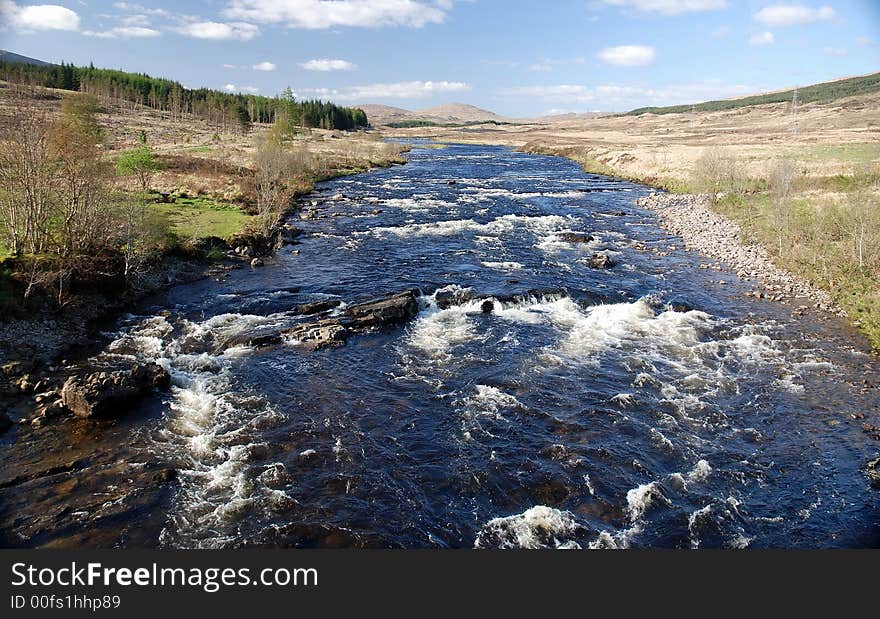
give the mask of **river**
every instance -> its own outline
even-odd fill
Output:
[[[63,455],[78,464],[2,490],[5,545],[116,547],[609,547],[735,548],[876,546],[880,541],[880,505],[863,472],[877,446],[849,415],[877,409],[879,376],[862,340],[841,322],[808,313],[794,318],[791,306],[745,296],[752,287],[727,270],[704,268],[708,261],[659,228],[655,216],[633,204],[649,188],[584,172],[572,161],[493,147],[454,145],[431,150],[416,145],[407,164],[323,183],[314,219],[290,218],[304,233],[298,245],[284,247],[264,268],[235,270],[226,277],[182,285],[144,304],[108,330],[105,353],[158,361],[171,370],[173,386],[115,422],[71,421],[55,424],[4,448],[3,465],[47,466]],[[403,326],[352,336],[344,345],[308,352],[292,342],[265,348],[217,345],[248,329],[276,330],[304,319],[293,311],[301,303],[337,298],[343,305],[413,288],[421,290],[419,315]],[[174,482],[154,489],[137,470],[176,470]],[[589,258],[598,251],[612,258],[613,268],[594,268]],[[564,232],[586,232],[590,242],[567,242]]]

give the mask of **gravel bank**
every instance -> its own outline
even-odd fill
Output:
[[[740,239],[741,227],[729,219],[709,209],[706,198],[699,195],[654,193],[636,201],[638,205],[657,213],[665,230],[681,237],[687,248],[698,251],[733,268],[741,279],[755,282],[763,286],[764,291],[756,291],[755,295],[778,301],[798,302],[811,304],[814,308],[842,317],[847,315],[835,302],[828,292],[815,287],[803,278],[775,266],[766,250],[758,245],[744,245]]]

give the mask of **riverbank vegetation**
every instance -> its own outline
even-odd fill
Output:
[[[303,127],[303,116],[340,113],[334,106],[302,104],[289,95],[276,98],[273,124],[252,123],[246,133],[233,126],[221,127],[207,118],[140,105],[124,111],[93,94],[0,82],[0,304],[5,318],[64,308],[86,294],[113,294],[153,282],[170,255],[186,259],[225,259],[236,246],[259,243],[263,251],[271,251],[272,239],[260,239],[273,233],[295,198],[311,191],[319,180],[400,162],[403,145],[386,143],[369,133]]]
[[[828,290],[857,326],[867,334],[875,350],[880,352],[880,165],[856,162],[850,172],[830,175],[812,175],[804,172],[804,168],[796,158],[782,158],[767,163],[765,175],[749,176],[733,150],[707,149],[694,167],[692,184],[684,190],[707,194],[716,210],[739,223],[746,241],[759,243],[768,249],[775,264],[805,278],[818,287]]]

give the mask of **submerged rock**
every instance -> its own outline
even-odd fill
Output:
[[[613,260],[604,252],[597,252],[592,255],[589,262],[590,268],[605,269],[615,266]]]
[[[288,245],[300,242],[297,239],[303,234],[303,230],[290,225],[286,225],[281,229],[279,237],[282,244]]]
[[[577,232],[564,232],[558,234],[558,238],[564,242],[575,243],[588,243],[594,240],[593,236],[587,233]]]
[[[84,417],[94,417],[118,415],[123,411],[121,407],[132,402],[157,388],[164,389],[170,384],[170,377],[167,371],[156,363],[148,363],[131,368],[101,371],[71,376],[64,384],[61,394],[63,405],[77,416]]]

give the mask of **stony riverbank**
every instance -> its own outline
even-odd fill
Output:
[[[740,225],[711,210],[705,196],[685,194],[653,193],[637,201],[638,205],[657,213],[664,229],[681,237],[686,246],[733,268],[741,279],[758,283],[764,289],[755,291],[756,296],[792,303],[808,303],[816,309],[843,317],[847,315],[835,302],[830,293],[815,287],[803,278],[775,266],[765,248],[759,245],[743,243]]]

